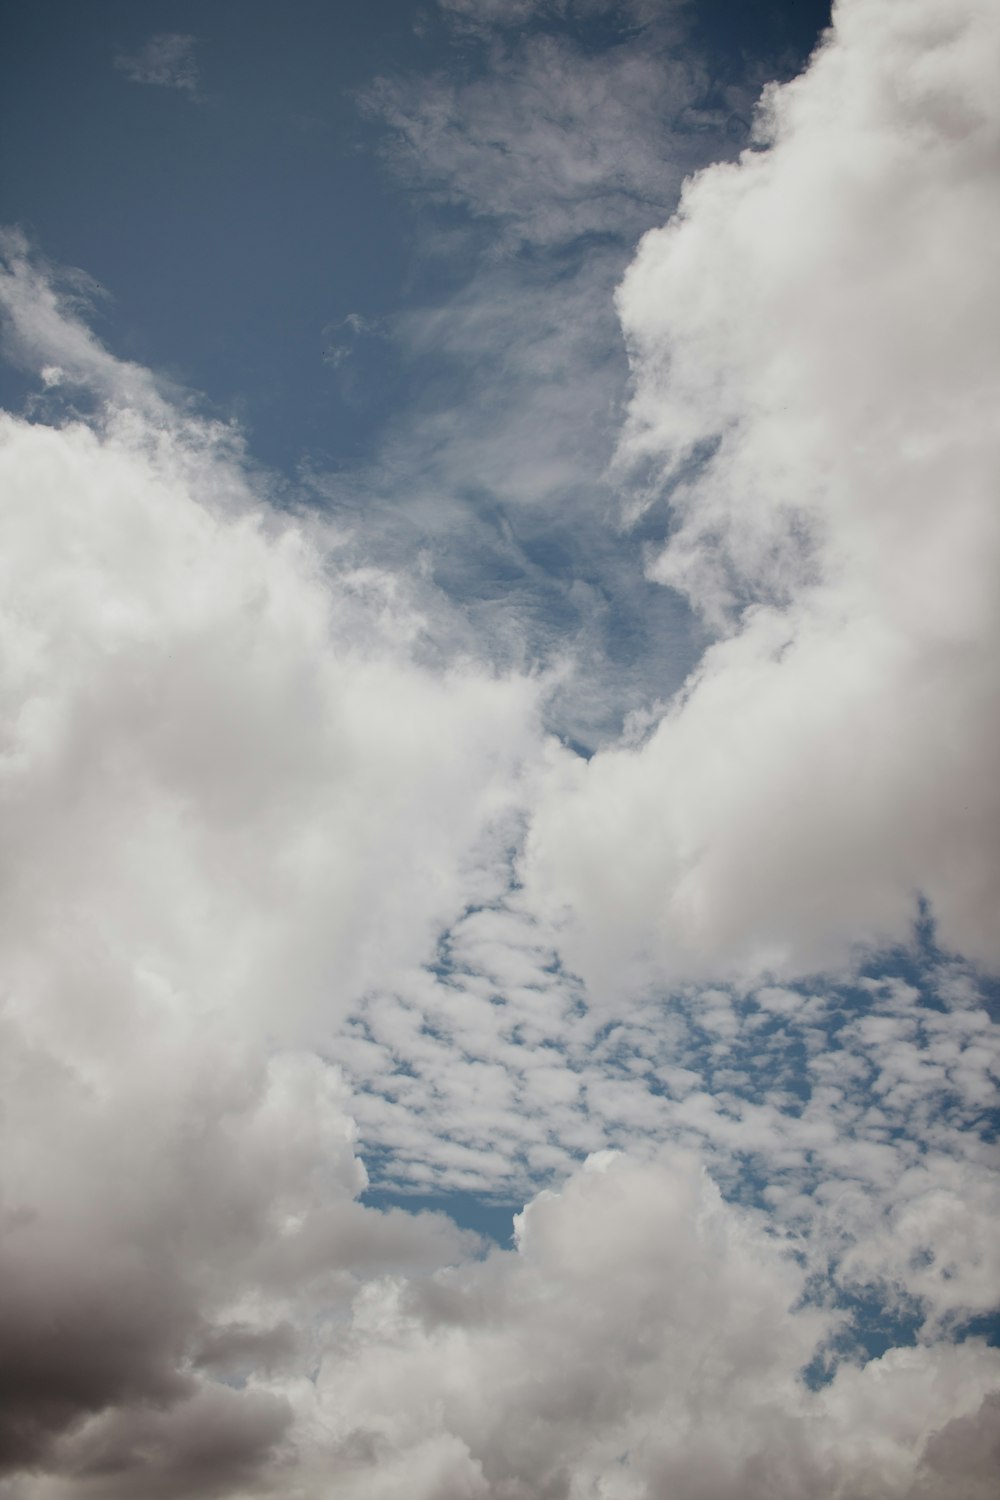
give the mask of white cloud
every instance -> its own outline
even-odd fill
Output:
[[[194,95],[198,86],[198,71],[195,54],[198,39],[190,34],[174,33],[159,33],[152,36],[134,53],[121,53],[115,56],[114,65],[133,82],[175,89]]]
[[[518,1249],[407,1284],[390,1278],[365,1290],[320,1372],[313,1397],[327,1421],[315,1460],[346,1495],[569,1496],[573,1495],[713,1497],[859,1494],[907,1496],[914,1490],[928,1433],[952,1420],[974,1424],[1000,1373],[1000,1357],[980,1345],[901,1351],[861,1371],[846,1365],[831,1386],[814,1394],[798,1373],[834,1320],[819,1310],[793,1307],[804,1282],[790,1255],[765,1238],[748,1217],[725,1206],[694,1160],[673,1155],[645,1166],[598,1158],[556,1194],[536,1198],[520,1221]],[[927,1491],[943,1495],[967,1479],[962,1470]]]
[[[364,1182],[337,1070],[301,1045],[328,1042],[338,1018],[371,985],[429,955],[441,921],[455,918],[493,863],[523,756],[533,747],[535,685],[466,661],[435,671],[415,660],[422,628],[393,577],[340,566],[323,528],[272,510],[242,467],[236,437],[175,406],[151,376],[104,352],[14,239],[0,289],[19,356],[58,367],[91,418],[68,411],[55,426],[3,414],[0,426],[3,515],[3,920],[0,924],[7,1124],[13,1143],[4,1163],[6,1415],[13,1460],[105,1476],[138,1461],[128,1453],[169,1451],[162,1493],[230,1492],[248,1450],[261,1462],[290,1420],[282,1399],[248,1394],[246,1410],[205,1379],[206,1366],[283,1364],[351,1292],[352,1268],[459,1253],[465,1243],[448,1221],[377,1215],[352,1201]],[[91,1413],[96,1421],[62,1459],[59,1436]]]
[[[586,234],[632,238],[672,207],[684,176],[713,154],[728,152],[746,129],[742,121],[751,99],[748,89],[722,88],[668,27],[593,54],[562,36],[542,33],[491,50],[486,68],[457,83],[442,77],[376,81],[366,99],[367,109],[393,129],[389,157],[411,182],[415,174],[445,202],[460,203],[474,215],[495,221],[499,250],[560,245]]]
[[[981,1495],[1000,1360],[978,1340],[957,1349],[940,1339],[950,1315],[990,1296],[988,1178],[941,1155],[877,1205],[897,1159],[840,1128],[822,1100],[804,1122],[692,1093],[693,1067],[668,1106],[629,1082],[626,1052],[658,1066],[658,1043],[676,1060],[695,1024],[735,1057],[747,1008],[717,987],[670,1022],[637,1012],[602,1039],[534,913],[505,887],[509,812],[525,797],[517,768],[535,753],[534,686],[469,665],[434,671],[413,659],[420,635],[399,579],[341,567],[322,530],[271,511],[240,465],[232,438],[175,409],[150,376],[110,360],[18,257],[3,286],[25,355],[38,328],[38,355],[100,398],[94,418],[50,426],[5,418],[5,745],[4,1096],[14,1149],[4,1156],[4,1333],[8,1469],[3,1500],[271,1494],[308,1500],[333,1481],[345,1496],[653,1496],[826,1496],[835,1482],[879,1497]],[[408,1124],[413,1167],[445,1161],[459,1185],[490,1186],[513,1144],[536,1174],[559,1171],[608,1134],[572,1114],[581,1087],[594,1116],[641,1140],[664,1122],[699,1150],[631,1160],[601,1155],[520,1218],[518,1249],[486,1257],[445,1219],[363,1208],[351,1100],[330,1057],[349,1059],[332,1023],[370,990],[368,1084],[377,1078],[379,1045],[437,1067],[452,1140],[413,1107]],[[862,1368],[842,1361],[831,1384],[812,1392],[801,1369],[825,1351],[844,1315],[800,1299],[831,1250],[856,1247],[839,1272],[846,1286],[895,1277],[932,1306],[926,1342]],[[990,1052],[960,974],[918,1058],[906,989],[884,990],[885,1025],[845,1025],[844,1044],[881,1058],[887,1109],[908,1109],[899,1081],[949,1076],[975,1102]],[[720,1169],[751,1142],[773,1158],[809,1138],[839,1174],[840,1196],[797,1215],[793,1171],[775,1239],[757,1213],[726,1205],[699,1163],[706,1153]],[[406,999],[442,924],[467,993],[422,979],[421,1011]],[[498,1048],[492,995],[519,1034]],[[590,1061],[579,1082],[545,1040]],[[457,1064],[443,1022],[450,1024],[473,1056]],[[768,990],[760,1016],[797,1014]],[[948,1253],[935,1270],[922,1253],[928,1237]],[[859,1204],[850,1222],[842,1200],[852,1184]],[[512,1087],[515,1052],[527,1082]]]
[[[801,79],[768,95],[769,148],[706,170],[687,186],[677,218],[646,237],[619,294],[633,356],[636,386],[621,459],[660,470],[649,496],[669,494],[674,534],[650,563],[651,576],[682,591],[722,634],[643,747],[610,749],[586,765],[560,752],[533,827],[526,875],[545,910],[567,909],[566,959],[600,990],[665,974],[794,974],[846,961],[855,945],[905,938],[918,891],[929,899],[944,945],[996,966],[999,832],[998,592],[996,301],[992,248],[1000,228],[994,177],[1000,118],[992,80],[1000,32],[994,12],[977,4],[839,5],[834,35]]]
[[[581,1156],[611,1146],[643,1156],[660,1142],[681,1141],[700,1153],[729,1193],[767,1205],[774,1221],[793,1232],[814,1273],[849,1294],[904,1303],[929,1333],[991,1311],[1000,1282],[992,1225],[1000,1207],[1000,1189],[989,1139],[1000,1079],[1000,1028],[970,994],[955,1010],[940,1007],[953,982],[925,974],[923,991],[889,977],[836,987],[829,979],[804,993],[767,987],[752,994],[700,987],[627,1005],[620,996],[603,1011],[559,965],[552,938],[511,900],[504,908],[472,913],[453,928],[439,951],[437,972],[410,975],[395,993],[373,997],[351,1022],[337,1050],[357,1091],[353,1106],[363,1147],[380,1153],[382,1179],[405,1191],[474,1191],[507,1202],[573,1168]]]
[[[257,498],[241,471],[230,435],[174,413],[148,377],[119,366],[70,321],[60,363],[84,381],[93,370],[111,402],[97,429],[77,421],[57,428],[4,419],[4,586],[10,644],[5,692],[10,730],[5,773],[16,814],[9,826],[8,916],[15,947],[30,952],[41,924],[67,931],[66,964],[71,964],[75,926],[96,934],[126,923],[130,952],[172,989],[197,995],[201,1003],[269,1007],[277,990],[288,1018],[334,1014],[398,960],[408,961],[432,940],[437,920],[464,902],[463,864],[510,803],[516,764],[533,747],[533,685],[469,663],[438,672],[416,665],[410,646],[422,629],[393,578],[371,569],[337,570],[319,531],[283,521]],[[6,285],[20,327],[35,327],[36,282],[16,271]]]
[[[330,1299],[336,1238],[322,1247],[323,1280],[292,1309],[313,1319],[311,1348],[297,1348],[288,1328],[250,1329],[245,1318],[218,1330],[202,1364],[228,1346],[231,1372],[249,1360],[255,1371],[245,1388],[187,1375],[175,1390],[151,1391],[139,1383],[58,1439],[47,1455],[49,1473],[6,1485],[10,1499],[129,1495],[140,1482],[150,1494],[312,1494],[333,1482],[345,1496],[506,1496],[596,1494],[645,1498],[668,1489],[682,1500],[716,1497],[830,1495],[976,1497],[982,1494],[990,1407],[1000,1377],[1000,1357],[976,1340],[959,1349],[936,1345],[896,1351],[864,1368],[844,1364],[830,1386],[812,1392],[799,1372],[838,1320],[824,1311],[795,1306],[805,1280],[789,1250],[768,1239],[750,1217],[725,1205],[694,1159],[673,1154],[646,1165],[598,1157],[558,1193],[536,1198],[519,1221],[518,1250],[423,1273],[412,1265],[408,1274],[378,1274],[378,1237],[354,1242],[372,1261],[365,1285],[349,1287],[349,1315],[315,1322]],[[233,1256],[229,1230],[224,1281],[229,1290],[245,1264]],[[260,1146],[281,1134],[280,1107],[261,1125]],[[274,1162],[287,1184],[288,1162]]]
[[[678,532],[651,567],[720,624],[722,635],[668,716],[585,763],[540,738],[540,684],[431,640],[406,571],[373,565],[317,519],[276,509],[233,433],[101,347],[16,238],[0,285],[13,347],[41,376],[35,421],[6,415],[0,423],[4,898],[0,926],[5,1124],[0,1375],[8,1459],[1,1500],[342,1494],[349,1500],[754,1500],[987,1500],[1000,1353],[954,1332],[996,1301],[997,1176],[982,1121],[996,1098],[997,1038],[968,963],[925,957],[920,986],[883,975],[796,985],[794,977],[880,935],[906,935],[916,885],[931,897],[944,942],[991,959],[989,813],[997,537],[983,498],[992,451],[982,237],[988,227],[986,51],[996,24],[967,0],[948,12],[873,0],[841,6],[839,34],[808,76],[774,99],[775,144],[697,180],[675,225],[648,238],[621,296],[638,379],[626,454],[669,470],[722,431],[717,456],[673,494]],[[366,1208],[358,1135],[389,1152],[398,1184],[513,1193],[547,1180],[519,1220],[516,1249],[489,1253],[442,1217]],[[851,1302],[877,1289],[912,1341],[866,1363]],[[527,814],[535,811],[522,887],[510,879]],[[551,229],[514,201],[503,210],[541,236]],[[478,312],[451,333],[475,344]]]

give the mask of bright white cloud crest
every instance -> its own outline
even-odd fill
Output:
[[[0,1367],[3,1500],[268,1495],[395,1500],[828,1500],[985,1500],[993,1493],[1000,1352],[961,1329],[997,1301],[997,1179],[989,1129],[999,1050],[973,964],[996,971],[998,437],[996,425],[997,17],[981,5],[849,1],[809,72],[767,98],[768,145],[694,178],[671,225],[646,236],[619,294],[636,384],[620,460],[653,474],[643,505],[668,491],[676,527],[648,567],[701,611],[718,636],[679,698],[585,762],[538,729],[544,678],[502,672],[430,638],[405,572],[348,563],[344,539],[313,515],[279,510],[231,430],[204,422],[148,373],[108,355],[16,237],[8,240],[1,290],[14,351],[43,378],[34,414],[1,422],[4,886],[1,935],[5,1125]],[[364,1205],[366,1143],[397,1158],[396,1182],[513,1191],[559,1177],[523,1211],[514,1249],[486,1248],[443,1216]],[[850,968],[858,948],[908,940],[921,895],[942,940],[918,985]],[[876,1291],[894,1319],[882,1358],[864,1358],[858,1304]]]

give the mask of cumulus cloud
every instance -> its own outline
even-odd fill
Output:
[[[487,1031],[481,1005],[497,989],[518,1010],[522,1049],[540,1045],[571,990],[536,916],[505,889],[511,813],[525,798],[521,767],[536,755],[535,686],[467,662],[430,669],[401,581],[339,565],[335,536],[269,507],[231,435],[176,407],[152,377],[105,354],[14,240],[3,287],[20,352],[64,373],[47,387],[93,403],[34,421],[5,417],[5,704],[4,1098],[12,1147],[3,1160],[4,1500],[262,1495],[454,1497],[720,1495],[981,1495],[1000,1360],[981,1340],[947,1342],[947,1307],[975,1305],[967,1253],[958,1246],[936,1280],[959,1286],[919,1343],[869,1363],[837,1353],[847,1315],[814,1287],[824,1248],[792,1210],[770,1230],[759,1210],[727,1204],[702,1165],[712,1134],[634,1159],[601,1153],[519,1216],[515,1249],[489,1251],[442,1216],[368,1208],[336,1022],[365,993],[400,993],[446,924],[451,966],[470,976],[455,1021]],[[871,1234],[844,1277],[911,1276],[913,1254],[971,1194],[968,1181],[912,1183],[885,1250]],[[455,1085],[466,1120],[504,1097],[489,1060]],[[976,1093],[977,1064],[942,1026],[934,1059]],[[731,1001],[699,995],[696,1012],[718,1039],[737,1037]],[[896,1090],[915,1074],[890,1027],[860,1042],[882,1047]],[[545,1048],[535,1097],[565,1098],[564,1071]],[[769,1017],[795,1010],[789,993],[769,989],[756,1009]],[[931,1303],[935,1276],[920,1257],[917,1293]],[[947,988],[964,1016],[971,998],[958,973]],[[819,1361],[835,1371],[820,1389],[805,1376]]]
[[[119,366],[71,322],[59,363],[108,392],[99,428],[77,421],[56,428],[5,418],[3,454],[8,494],[5,576],[13,643],[7,692],[12,731],[7,766],[18,811],[11,830],[8,918],[31,946],[27,917],[46,923],[56,910],[96,931],[126,902],[133,944],[168,957],[170,985],[188,988],[196,974],[207,1001],[241,987],[244,1006],[272,992],[277,975],[288,1015],[307,1002],[326,1010],[343,1005],[445,910],[461,908],[461,862],[510,799],[509,772],[531,744],[533,685],[468,664],[439,675],[414,663],[409,645],[421,628],[392,579],[373,570],[349,570],[333,583],[321,534],[282,520],[258,500],[244,477],[225,433],[172,411],[149,377]],[[32,324],[36,280],[16,269],[7,285],[19,328]],[[413,850],[420,849],[420,897],[412,890]]]
[[[103,1412],[63,1464],[115,1475],[149,1450],[180,1453],[181,1473],[162,1492],[191,1493],[184,1455],[202,1427],[220,1434],[221,1452],[273,1445],[287,1426],[283,1400],[248,1395],[250,1416],[201,1372],[283,1360],[302,1334],[285,1335],[284,1294],[311,1286],[329,1317],[352,1265],[372,1266],[373,1234],[392,1261],[463,1243],[449,1223],[378,1215],[353,1203],[364,1181],[335,1067],[301,1045],[325,1041],[353,998],[431,948],[441,918],[461,910],[491,858],[533,730],[534,686],[470,662],[432,671],[414,658],[420,623],[384,574],[338,569],[328,536],[269,507],[242,466],[238,440],[175,406],[153,378],[104,352],[13,237],[1,285],[12,338],[22,359],[35,356],[80,405],[45,423],[4,415],[0,429],[4,507],[3,1004],[6,1124],[14,1144],[4,1157],[6,1462],[46,1464],[65,1433]],[[217,1481],[226,1493],[243,1459]]]
[[[981,1495],[990,1406],[1000,1373],[1000,1356],[976,1340],[959,1349],[931,1346],[897,1351],[863,1368],[844,1364],[831,1384],[814,1391],[802,1380],[801,1368],[837,1323],[834,1315],[801,1303],[805,1273],[747,1214],[727,1206],[693,1159],[672,1154],[644,1166],[597,1156],[557,1194],[542,1194],[518,1220],[518,1248],[427,1273],[371,1275],[352,1297],[347,1316],[328,1322],[305,1362],[277,1334],[253,1344],[244,1326],[216,1338],[256,1364],[247,1386],[209,1383],[152,1399],[141,1387],[132,1409],[118,1401],[65,1433],[47,1454],[48,1476],[7,1485],[11,1497],[129,1494],[139,1482],[151,1493],[316,1495],[332,1482],[344,1495],[397,1497],[569,1495],[575,1491],[641,1496],[670,1491],[682,1497],[766,1495]]]
[[[930,902],[945,945],[997,966],[998,826],[998,559],[994,254],[1000,219],[995,177],[1000,123],[992,81],[1000,33],[995,16],[979,5],[853,5],[837,7],[834,31],[803,76],[765,95],[760,148],[694,177],[671,224],[646,236],[618,297],[633,360],[635,386],[620,464],[642,466],[647,477],[632,506],[669,504],[670,541],[649,555],[650,576],[682,592],[720,636],[642,748],[612,748],[587,764],[556,754],[525,867],[543,905],[568,910],[568,960],[600,989],[630,968],[637,985],[652,975],[798,973],[846,961],[855,947],[904,937],[919,892]]]
[[[998,1044],[974,964],[996,960],[991,931],[996,527],[985,484],[995,466],[987,288],[997,101],[986,82],[998,27],[982,8],[849,0],[811,70],[767,99],[767,146],[695,178],[673,223],[647,237],[620,294],[637,383],[622,454],[633,510],[670,500],[672,533],[648,567],[700,611],[718,637],[679,699],[586,761],[539,732],[540,682],[436,638],[407,569],[377,565],[253,470],[238,433],[202,419],[190,399],[102,348],[80,317],[81,282],[62,283],[11,236],[0,286],[10,349],[42,382],[29,412],[0,421],[3,895],[0,948],[6,1148],[0,1180],[0,1495],[6,1500],[112,1500],[129,1496],[379,1500],[804,1500],[986,1500],[993,1480],[1000,1352],[961,1330],[997,1300],[997,1177],[990,1146]],[[513,1248],[486,1248],[443,1216],[368,1207],[361,1137],[395,1160],[395,1185],[524,1193]],[[882,937],[907,939],[920,890],[938,923],[895,962],[802,979]],[[891,1326],[879,1358],[864,1344],[863,1305],[875,1292]]]
[[[194,95],[198,86],[198,70],[195,55],[197,40],[193,35],[178,33],[159,33],[152,36],[135,53],[120,53],[115,58],[115,67],[124,73],[129,80],[137,83],[176,89]]]

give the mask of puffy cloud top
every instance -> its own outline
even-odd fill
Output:
[[[945,943],[994,968],[1000,960],[994,916],[1000,884],[997,785],[1000,516],[995,503],[998,303],[993,290],[1000,198],[996,190],[1000,119],[993,82],[1000,38],[996,15],[982,4],[846,4],[837,8],[834,29],[803,76],[766,94],[760,120],[761,148],[700,173],[686,186],[676,219],[645,237],[618,297],[633,356],[635,388],[620,460],[656,471],[638,504],[669,496],[673,526],[667,544],[648,558],[652,577],[683,591],[721,637],[642,748],[613,748],[584,766],[559,755],[533,831],[529,869],[543,900],[570,908],[574,962],[604,985],[641,951],[634,973],[795,973],[843,962],[855,945],[902,938],[919,892],[930,901]]]
[[[646,236],[619,295],[636,381],[621,457],[649,482],[635,506],[671,503],[672,529],[648,569],[698,608],[716,637],[680,697],[586,762],[538,731],[539,681],[431,647],[404,573],[352,562],[332,527],[274,502],[234,433],[96,343],[66,292],[10,237],[0,287],[14,351],[42,375],[33,413],[0,420],[3,846],[0,987],[5,1124],[0,1255],[0,1500],[131,1500],[131,1496],[381,1500],[977,1500],[994,1494],[1000,1351],[957,1330],[995,1301],[997,1175],[989,1154],[997,1030],[979,1004],[972,963],[997,966],[997,444],[995,375],[999,15],[974,0],[846,0],[808,72],[765,98],[759,146],[694,178],[671,224]],[[488,1247],[441,1215],[370,1207],[356,1121],[392,1119],[398,1149],[470,1170],[490,1134],[498,1158],[532,1111],[533,1167],[564,1173],[519,1214],[512,1248]],[[847,999],[791,978],[850,962],[859,946],[905,938],[922,895],[961,963],[936,952],[927,1001],[899,978],[860,981]],[[851,1344],[856,1300],[876,1292],[900,1324],[877,1359]],[[588,1151],[601,1109],[631,1132],[630,1152]],[[435,1145],[419,1086],[467,1136]]]

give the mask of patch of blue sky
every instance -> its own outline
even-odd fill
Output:
[[[373,1186],[362,1195],[362,1202],[377,1209],[399,1208],[411,1213],[428,1212],[444,1214],[460,1227],[480,1235],[487,1244],[493,1243],[507,1248],[513,1243],[514,1217],[524,1205],[519,1199],[496,1200],[483,1196],[427,1193],[418,1191],[404,1192]]]
[[[839,1284],[833,1292],[829,1276],[814,1276],[802,1299],[802,1306],[834,1307],[844,1318],[830,1339],[824,1343],[802,1373],[807,1384],[814,1390],[830,1382],[842,1360],[859,1363],[881,1358],[889,1349],[915,1346],[921,1342],[926,1312],[926,1305],[897,1285],[878,1283],[866,1286]],[[989,1313],[958,1321],[949,1331],[955,1340],[979,1339],[993,1347],[1000,1345],[1000,1308]]]
[[[870,1288],[860,1292],[839,1294],[836,1305],[843,1318],[832,1337],[821,1346],[802,1372],[803,1379],[812,1390],[819,1389],[832,1380],[839,1365],[845,1361],[858,1364],[881,1358],[889,1349],[916,1346],[923,1318],[922,1310],[911,1298],[887,1296],[884,1288]],[[815,1290],[815,1299],[805,1298],[802,1305],[830,1306],[828,1285],[824,1280]]]
[[[100,331],[120,353],[171,373],[247,423],[257,459],[293,472],[305,450],[357,445],[359,428],[376,425],[331,397],[335,377],[322,365],[322,328],[358,308],[375,317],[393,303],[406,263],[405,209],[359,149],[366,129],[352,96],[379,64],[413,65],[424,49],[412,28],[413,6],[382,0],[355,13],[348,32],[337,9],[309,0],[296,7],[296,25],[265,3],[133,5],[106,0],[98,9],[46,0],[7,8],[2,78],[6,124],[2,162],[7,217],[19,221],[54,260],[86,268],[113,296],[102,309]],[[139,86],[113,64],[115,55],[140,48],[152,32],[190,34],[200,81],[197,99],[176,89]]]
[[[741,0],[699,0],[690,10],[691,42],[709,53],[720,76],[742,78],[753,59],[767,59],[776,68],[779,75],[797,71],[829,23],[830,6],[815,0],[796,0],[791,5],[781,0],[762,0],[748,5]]]

